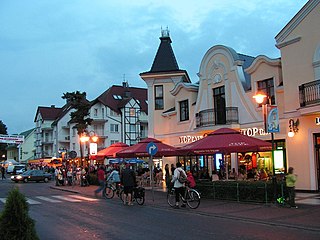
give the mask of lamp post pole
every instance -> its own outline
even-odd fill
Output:
[[[81,160],[80,158],[81,163],[80,161],[80,166],[83,166],[83,157],[84,159],[83,154],[84,156],[83,151],[83,147],[85,147],[85,143],[89,141],[89,136],[87,136],[85,132],[84,132],[80,138],[80,154]]]
[[[258,104],[262,104],[263,114],[264,128],[266,133],[270,131],[268,131],[267,120],[267,112],[268,104],[271,105],[271,99],[266,95],[262,93],[259,93],[252,97],[256,100],[256,101]],[[275,202],[277,198],[277,185],[275,171],[274,151],[275,149],[274,134],[275,133],[271,132],[271,136],[272,150],[271,154],[272,162],[272,175],[273,193],[273,198]],[[268,99],[268,103],[265,104],[263,104],[265,98],[267,98]]]

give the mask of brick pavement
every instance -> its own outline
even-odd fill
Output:
[[[161,187],[154,187],[153,192],[150,187],[146,189],[146,198],[145,205],[147,206],[166,209],[171,211],[186,211],[194,213],[222,219],[231,219],[280,226],[287,226],[300,229],[308,229],[308,230],[320,232],[320,194],[302,193],[297,193],[297,201],[298,209],[293,209],[271,204],[265,204],[247,203],[206,199],[201,199],[201,203],[198,209],[193,210],[188,208],[175,210],[169,206],[166,201],[166,193]],[[83,195],[94,197],[94,191],[98,186],[79,187],[81,186],[63,186],[55,187],[54,183],[50,183],[50,188],[63,191],[66,191]],[[105,200],[109,202],[113,200]]]

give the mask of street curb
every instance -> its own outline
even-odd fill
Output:
[[[75,193],[79,194],[81,192],[78,191],[66,189],[61,188],[52,186],[49,187],[52,189],[68,192],[73,193]]]

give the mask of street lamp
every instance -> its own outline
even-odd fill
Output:
[[[268,105],[271,105],[270,99],[266,94],[262,93],[257,93],[257,94],[253,96],[253,97],[258,104],[262,104],[263,119],[264,125],[264,129],[266,133],[269,132],[267,125],[267,115]],[[274,133],[272,130],[271,134],[272,150],[272,168],[273,176],[275,176],[274,156],[274,151],[275,147],[274,140]],[[266,100],[264,99],[268,99],[268,103],[264,104],[262,103]]]
[[[97,153],[97,142],[99,139],[99,138],[95,133],[94,131],[90,131],[88,136],[86,132],[84,132],[80,138],[80,142],[85,144],[87,142],[89,143],[88,148],[88,158],[91,155],[96,155]],[[81,156],[81,161],[83,157],[84,156]]]
[[[275,169],[274,162],[274,148],[275,150],[274,141],[274,132],[279,132],[279,127],[278,112],[277,108],[273,105],[274,111],[271,113],[275,113],[272,118],[273,123],[269,123],[267,113],[268,115],[268,106],[269,104],[271,109],[271,100],[266,94],[262,93],[258,93],[252,97],[256,100],[257,104],[262,104],[262,111],[263,117],[264,129],[266,133],[271,133],[271,140],[272,148],[271,152],[272,164],[272,177],[273,193],[273,197],[276,202],[277,196],[277,182]],[[265,104],[263,104],[265,99],[268,99],[268,102]],[[271,127],[268,126],[271,125]]]
[[[271,133],[272,151],[272,173],[273,173],[272,177],[273,191],[273,197],[275,202],[277,198],[277,182],[275,174],[275,165],[274,152],[275,148],[274,139],[274,132],[279,132],[279,128],[278,111],[276,107],[277,106],[271,106],[271,100],[266,94],[262,93],[257,93],[253,98],[255,99],[258,104],[262,104],[263,116],[264,126],[265,132]],[[269,112],[272,113],[271,118],[271,120],[270,117],[271,116],[267,116],[268,112],[268,105],[273,109]],[[268,99],[268,103],[264,104],[263,103],[265,99]],[[269,118],[272,122],[266,121],[269,120]]]

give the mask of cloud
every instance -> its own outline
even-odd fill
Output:
[[[188,71],[193,83],[198,81],[197,73],[204,55],[213,45],[222,44],[233,48],[237,52],[254,56],[264,54],[270,57],[278,57],[280,53],[274,46],[274,37],[307,1],[303,0],[268,0],[239,0],[218,0],[164,0],[160,1],[150,0],[125,0],[117,1],[95,0],[30,0],[26,1],[12,0],[2,0],[0,4],[0,64],[2,69],[0,75],[2,86],[5,91],[0,97],[1,118],[8,127],[10,133],[26,131],[26,123],[29,119],[31,129],[35,112],[38,106],[54,104],[61,107],[65,102],[60,98],[65,91],[86,91],[89,99],[94,99],[113,84],[120,84],[125,77],[131,86],[146,87],[145,82],[139,77],[139,73],[149,71],[159,45],[160,29],[168,26],[172,41],[172,46],[180,68]],[[9,106],[12,102],[19,105],[16,109]]]

